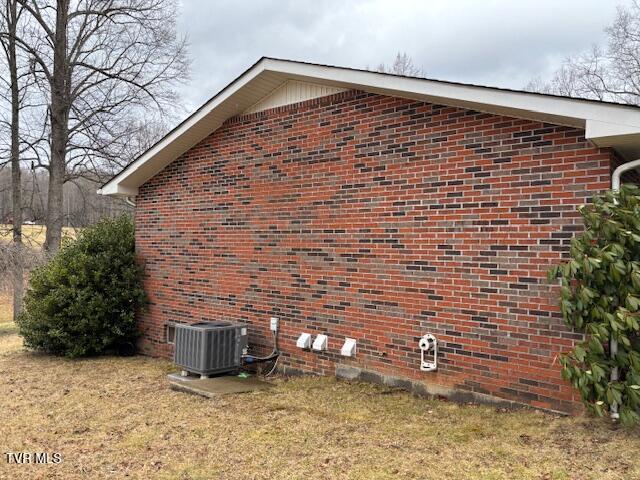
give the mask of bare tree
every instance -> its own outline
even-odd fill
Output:
[[[627,6],[619,6],[613,24],[606,28],[607,42],[604,46],[595,45],[581,53],[567,58],[550,80],[533,79],[524,89],[533,91],[640,105],[640,1],[634,0]]]
[[[48,139],[46,147],[36,138],[30,145],[36,167],[48,170],[48,184],[45,249],[54,253],[60,246],[64,214],[63,207],[63,184],[78,178],[98,179],[113,164],[121,165],[130,159],[122,154],[127,150],[130,131],[126,129],[136,117],[164,115],[173,110],[178,102],[173,87],[186,78],[188,67],[185,39],[177,36],[175,27],[176,5],[174,0],[56,0],[55,6],[44,0],[16,0],[28,14],[33,26],[32,37],[40,40],[29,42],[18,38],[17,43],[32,59],[32,71],[47,102],[47,113],[40,139]]]
[[[392,65],[388,66],[383,63],[379,64],[376,70],[382,73],[389,73],[399,75],[417,77],[424,77],[425,75],[423,69],[415,66],[411,57],[405,53],[398,52]]]
[[[13,252],[10,270],[13,278],[13,315],[15,320],[21,311],[24,279],[22,255],[22,213],[20,149],[20,114],[22,90],[20,84],[20,76],[16,43],[19,19],[22,13],[22,9],[18,9],[17,0],[7,0],[4,7],[0,13],[0,46],[3,52],[9,79],[7,89],[9,91],[8,100],[10,114],[5,126],[9,131],[9,154],[11,169],[12,232]]]

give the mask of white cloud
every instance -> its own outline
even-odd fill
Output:
[[[263,55],[359,68],[392,62],[398,50],[409,54],[417,66],[423,67],[428,77],[521,89],[533,76],[550,74],[565,57],[604,40],[603,28],[615,18],[615,2],[596,0],[374,0],[370,1],[318,0],[312,1],[278,0],[247,1],[239,0],[184,0],[179,27],[190,39],[193,62],[191,82],[184,88],[184,98],[190,111],[218,91]]]

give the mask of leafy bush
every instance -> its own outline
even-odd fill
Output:
[[[586,405],[599,416],[610,410],[612,404],[618,404],[621,421],[627,425],[639,422],[640,389],[640,189],[634,186],[623,186],[619,192],[608,192],[594,199],[593,205],[579,207],[585,226],[585,232],[572,240],[569,261],[550,270],[549,279],[561,278],[561,310],[567,324],[579,331],[587,333],[587,340],[579,344],[569,353],[561,357],[562,374],[580,393]],[[618,340],[619,350],[614,359],[610,357],[609,342],[611,338]],[[620,378],[616,381],[610,381],[611,370],[617,366]]]
[[[132,220],[126,214],[114,219],[106,219],[93,226],[82,231],[76,240],[67,242],[47,264],[34,270],[30,276],[29,284],[24,303],[24,310],[18,320],[19,328],[27,346],[50,353],[72,357],[101,354],[114,350],[121,353],[133,353],[137,332],[134,311],[144,305],[145,297],[141,282],[141,269],[136,263],[134,257],[134,228]]]

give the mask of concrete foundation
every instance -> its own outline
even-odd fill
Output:
[[[239,377],[234,375],[205,378],[190,376],[185,377],[176,373],[168,375],[170,388],[174,390],[190,393],[206,397],[211,398],[223,395],[242,393],[266,389],[270,388],[272,384],[259,379],[253,375],[246,378]]]
[[[512,409],[532,408],[531,406],[518,402],[504,399],[486,394],[462,390],[458,389],[405,378],[392,376],[366,370],[357,367],[342,365],[337,365],[335,373],[336,377],[341,379],[365,382],[401,389],[420,397],[431,398],[443,398],[458,403],[473,403],[490,405],[497,408]],[[304,375],[309,373],[287,366],[279,369],[280,373],[290,376]],[[540,410],[555,414],[566,416],[567,413],[549,409],[539,408]]]

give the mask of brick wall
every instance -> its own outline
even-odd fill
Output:
[[[588,145],[583,130],[353,91],[232,119],[141,187],[136,210],[137,250],[146,267],[146,285],[152,304],[140,317],[143,352],[154,355],[171,355],[164,336],[165,322],[224,318],[250,322],[250,341],[257,352],[270,349],[269,316],[281,318],[280,342],[284,365],[330,375],[339,363],[565,411],[575,409],[578,397],[560,378],[556,355],[581,337],[564,328],[552,287],[545,283],[546,268],[566,254],[571,236],[582,229],[576,207],[610,184],[611,153]],[[441,362],[437,373],[420,373],[418,340],[426,331],[436,334],[440,342]],[[297,350],[295,340],[301,332],[329,334],[329,351],[321,354]],[[358,357],[346,360],[338,354],[345,336],[358,339]]]

